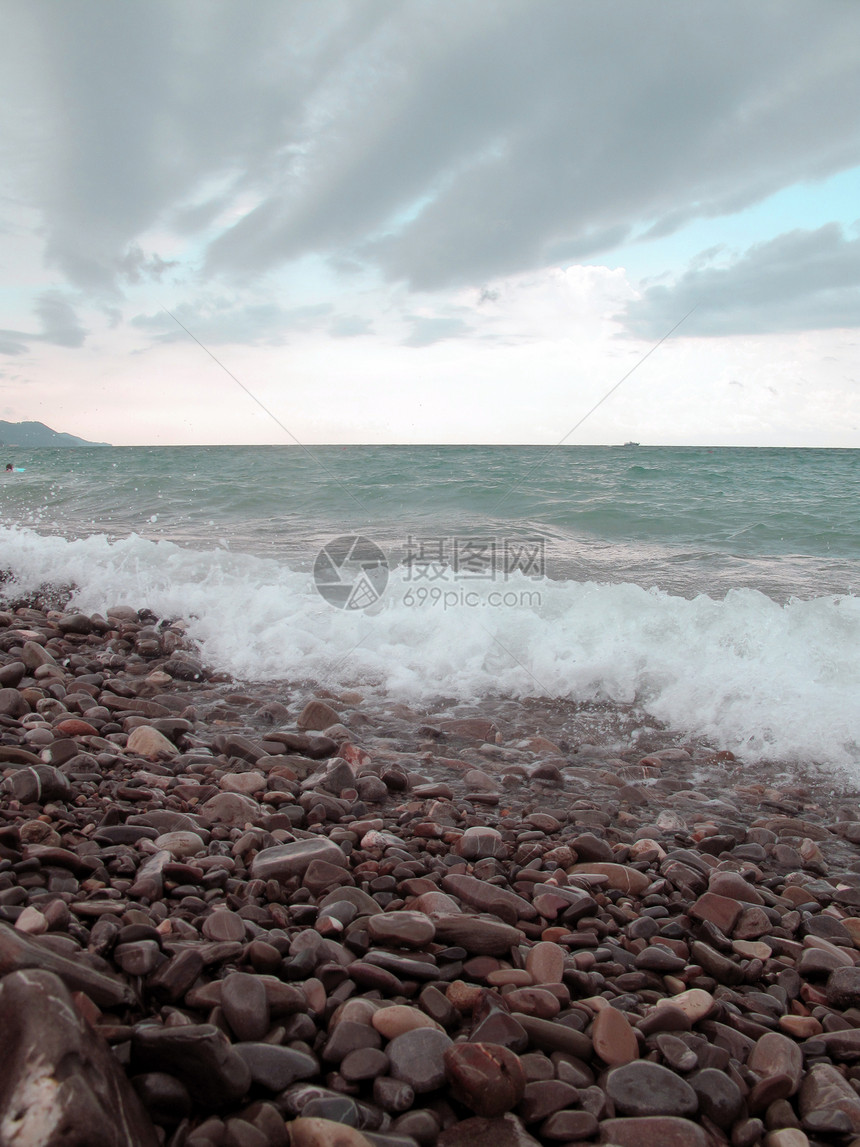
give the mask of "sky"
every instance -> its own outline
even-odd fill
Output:
[[[0,419],[41,421],[60,431],[119,445],[412,442],[697,444],[860,447],[860,4],[850,0],[280,0],[0,0]]]

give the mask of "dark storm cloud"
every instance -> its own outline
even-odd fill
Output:
[[[860,5],[812,0],[668,0],[647,5],[638,0],[474,0],[292,0],[144,2],[30,0],[26,5],[10,4],[0,77],[10,97],[10,137],[26,143],[26,159],[17,170],[20,189],[43,214],[47,257],[73,284],[108,299],[125,281],[164,274],[170,264],[150,238],[165,230],[197,243],[207,274],[244,284],[305,255],[322,255],[335,268],[363,265],[421,291],[484,282],[497,276],[602,254],[630,238],[666,235],[693,219],[737,211],[788,185],[821,177],[860,163],[860,71],[856,66]]]
[[[796,230],[754,247],[727,265],[711,266],[699,261],[672,285],[657,284],[650,287],[625,310],[625,325],[634,333],[647,338],[659,337],[694,305],[697,310],[684,322],[684,336],[746,334],[761,331],[808,330],[856,326],[860,317],[860,239],[849,240],[838,225],[832,224],[813,231]],[[708,255],[718,258],[721,252],[712,250]]]

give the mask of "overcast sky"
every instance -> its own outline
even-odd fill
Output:
[[[680,321],[676,328],[567,441],[767,445],[860,446],[860,4],[851,0],[252,0],[0,0],[0,419],[42,421],[59,430],[118,444],[321,442],[557,442]]]

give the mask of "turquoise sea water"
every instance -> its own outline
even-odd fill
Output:
[[[0,565],[13,571],[18,589],[48,581],[75,582],[81,605],[94,611],[121,600],[189,618],[212,664],[246,679],[316,678],[337,685],[360,681],[415,700],[443,692],[471,700],[491,692],[550,695],[638,706],[668,723],[761,758],[822,760],[851,770],[860,758],[860,515],[858,507],[859,450],[628,447],[319,447],[274,446],[17,450],[6,459],[25,471],[0,477]],[[382,549],[388,566],[384,590],[367,609],[336,609],[317,591],[313,569],[320,550],[342,536],[362,536]]]

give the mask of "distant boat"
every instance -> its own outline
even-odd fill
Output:
[[[626,448],[639,447],[641,443],[633,441],[628,441],[623,444],[613,444],[615,448]]]

